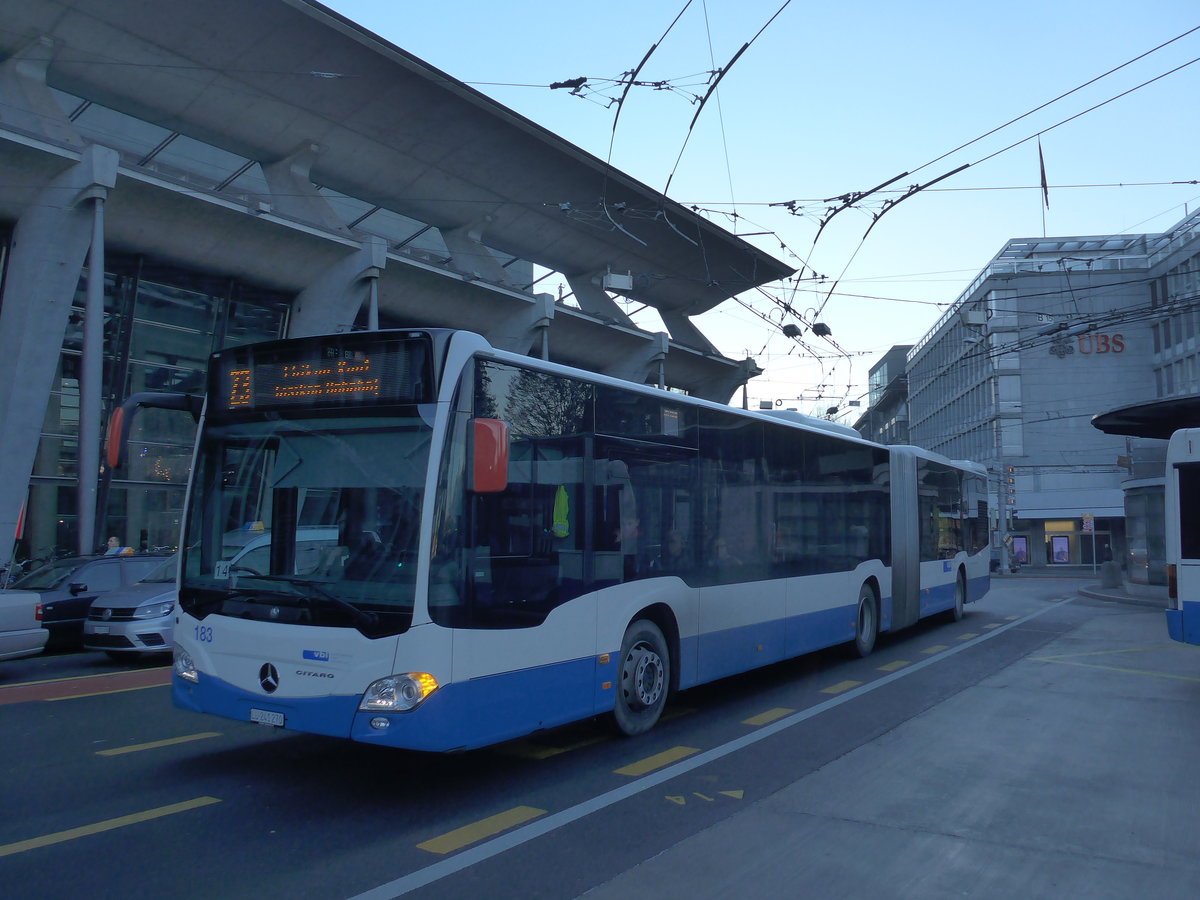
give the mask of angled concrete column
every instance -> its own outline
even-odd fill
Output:
[[[78,132],[47,86],[45,80],[46,72],[55,50],[53,40],[43,37],[30,42],[6,60],[0,66],[0,120],[9,126],[59,142],[81,147],[83,142]]]
[[[584,311],[616,322],[629,327],[636,327],[632,321],[612,298],[600,286],[601,275],[565,275],[566,279],[581,307]]]
[[[648,383],[663,386],[663,369],[669,348],[669,336],[665,333],[659,332],[649,336],[645,345],[621,358],[613,360],[602,372],[607,375],[640,384]]]
[[[323,197],[317,190],[310,177],[310,171],[320,152],[320,146],[315,143],[304,143],[285,158],[271,162],[261,161],[261,167],[270,191],[273,211],[297,220],[319,226],[332,232],[349,235],[349,230]]]
[[[721,355],[717,349],[699,330],[686,315],[676,312],[660,310],[660,315],[672,338],[676,343],[697,349],[711,355]]]
[[[706,380],[692,390],[692,395],[711,401],[724,404],[728,403],[738,389],[745,385],[749,380],[764,373],[752,359],[748,358],[740,361],[736,369],[732,369],[727,375],[714,377]]]
[[[508,286],[515,286],[508,272],[494,255],[482,242],[483,231],[492,222],[491,217],[487,217],[481,221],[453,229],[438,229],[451,256],[449,266],[455,270],[473,278]]]
[[[329,268],[296,298],[289,324],[288,335],[292,337],[334,333],[350,331],[362,305],[371,301],[373,289],[386,264],[386,243],[380,238],[371,238],[356,252],[351,252],[342,260]]]
[[[92,146],[86,149],[78,163],[48,184],[21,215],[14,230],[0,310],[0,422],[4,423],[5,451],[0,457],[0,559],[7,560],[12,550],[16,523],[27,490],[73,298],[92,237],[94,196],[98,190],[115,187],[119,154],[107,148]]]
[[[516,310],[507,316],[501,325],[487,331],[484,336],[493,347],[517,353],[536,356],[543,359],[548,358],[548,348],[547,331],[554,316],[554,302],[552,294],[541,293],[524,308]]]

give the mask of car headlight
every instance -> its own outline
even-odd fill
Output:
[[[389,676],[375,681],[367,689],[359,705],[360,711],[381,712],[403,712],[413,710],[418,706],[439,687],[435,677],[428,673],[406,673]]]
[[[176,646],[174,650],[173,668],[176,675],[182,679],[198,684],[198,672],[190,655],[186,650]]]
[[[159,603],[148,605],[143,607],[139,607],[133,615],[133,619],[140,619],[157,618],[169,614],[174,608],[174,601],[165,601]]]

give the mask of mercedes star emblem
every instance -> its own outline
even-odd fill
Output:
[[[276,691],[279,686],[279,675],[274,665],[267,663],[260,668],[259,673],[260,685],[266,693],[272,693]]]

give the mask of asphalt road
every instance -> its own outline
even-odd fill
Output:
[[[684,693],[669,708],[667,721],[639,740],[616,738],[603,722],[590,722],[482,751],[442,757],[391,751],[200,716],[172,709],[162,663],[118,666],[99,653],[62,654],[0,664],[0,884],[6,897],[480,898],[804,897],[1200,897],[1200,785],[1191,775],[1200,733],[1200,649],[1170,643],[1161,611],[1081,598],[1076,581],[1017,577],[994,580],[992,592],[959,623],[923,625],[882,641],[866,661],[832,650]]]

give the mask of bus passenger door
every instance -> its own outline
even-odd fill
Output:
[[[895,630],[917,623],[920,615],[919,512],[918,498],[917,459],[911,452],[902,448],[891,448],[892,551],[892,601],[890,629]]]

